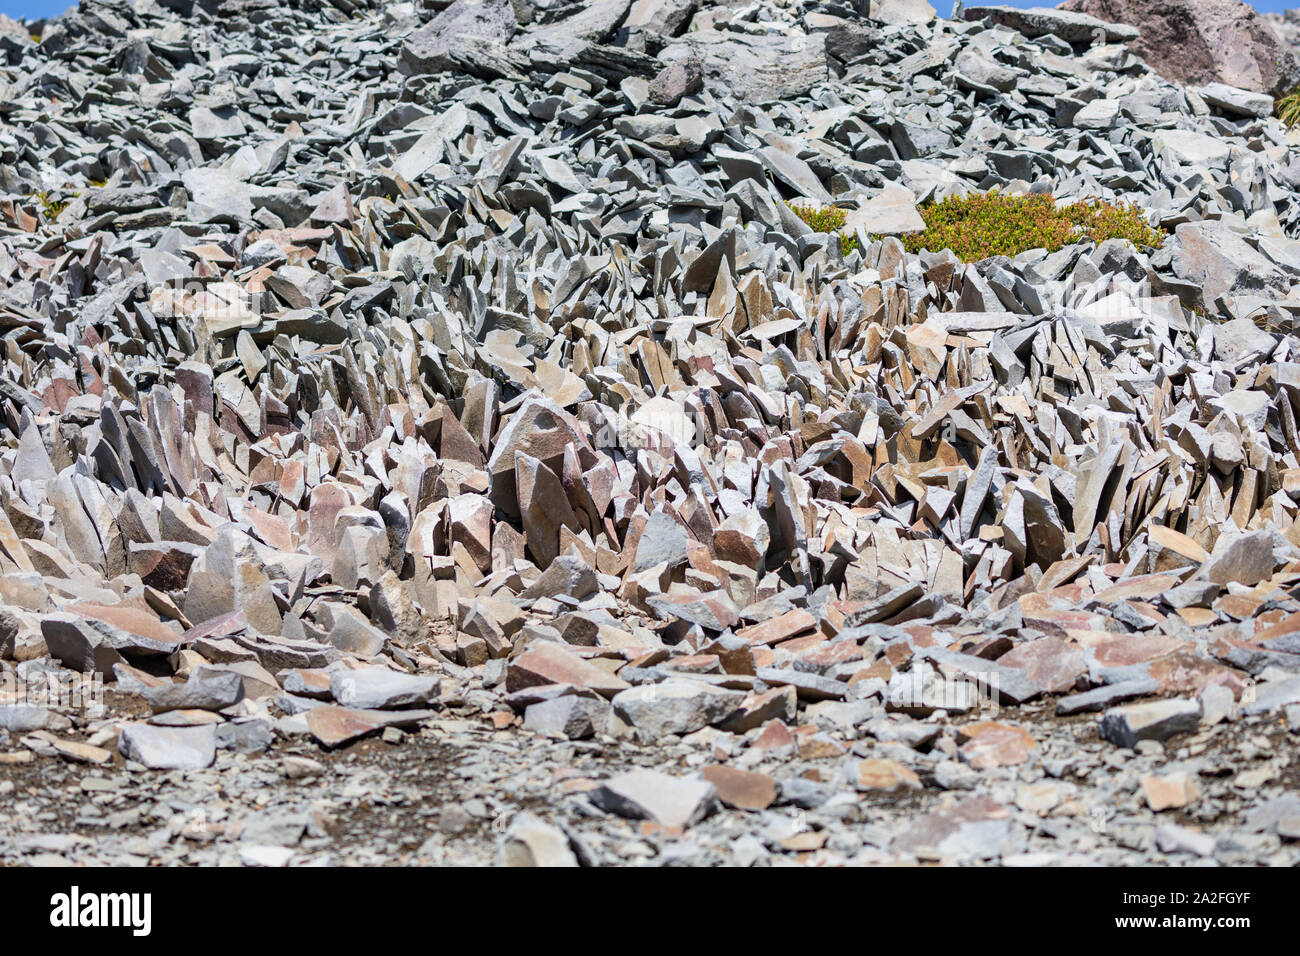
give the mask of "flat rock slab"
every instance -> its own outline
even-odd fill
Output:
[[[590,798],[595,805],[607,812],[634,819],[648,819],[666,826],[687,828],[702,820],[715,808],[718,794],[713,784],[704,779],[677,777],[649,770],[635,770],[612,778],[591,792]]]
[[[307,725],[312,736],[323,746],[329,748],[349,743],[392,726],[396,727],[411,726],[438,716],[437,711],[423,710],[385,711],[352,709],[333,705],[323,705],[309,709],[306,714]]]
[[[330,678],[330,693],[342,707],[361,710],[387,710],[429,703],[437,698],[441,683],[436,677],[401,673],[383,668],[361,668],[335,671]]]
[[[1156,693],[1159,687],[1158,681],[1154,678],[1139,678],[1103,686],[1078,694],[1062,697],[1057,701],[1055,711],[1058,716],[1063,716],[1100,710],[1119,701]]]
[[[723,804],[737,809],[756,811],[764,810],[775,802],[778,792],[777,782],[766,774],[750,772],[722,766],[710,766],[700,770],[700,776],[715,787]]]

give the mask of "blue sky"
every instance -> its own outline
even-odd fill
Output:
[[[62,12],[74,4],[68,0],[0,0],[0,11],[12,17],[34,19],[52,16]]]
[[[0,0],[0,11],[14,17],[40,18],[55,15],[73,5],[72,0]],[[1262,11],[1280,11],[1293,6],[1300,6],[1300,0],[1253,0],[1253,6]],[[1001,0],[1001,2],[1021,7],[1027,7],[1041,5],[1054,5],[1048,0]],[[942,15],[947,15],[951,8],[950,0],[930,0]],[[973,0],[966,5],[971,6],[976,5]]]

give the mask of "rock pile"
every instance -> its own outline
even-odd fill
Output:
[[[82,787],[135,792],[146,770],[177,770],[178,799],[212,775],[279,767],[282,800],[302,811],[291,781],[343,774],[340,748],[362,738],[472,750],[496,739],[524,774],[546,768],[549,804],[482,836],[505,863],[752,862],[787,853],[822,860],[1145,858],[1298,859],[1268,801],[1285,797],[1291,757],[1265,737],[1300,726],[1300,338],[1300,171],[1269,97],[1217,81],[1188,88],[1161,78],[1127,46],[1135,31],[1075,13],[968,7],[961,21],[938,20],[926,0],[860,3],[663,1],[403,3],[85,2],[38,33],[0,23],[0,601],[0,775],[38,759],[91,765]],[[1117,240],[965,263],[946,250],[905,251],[925,201],[990,190],[1133,202],[1170,236],[1154,255]],[[185,839],[248,863],[284,863],[330,845],[319,822],[237,840],[241,827],[175,825],[136,813],[106,830],[152,833],[100,858],[184,858]],[[513,783],[471,755],[437,840],[509,809]],[[27,688],[75,672],[107,681],[106,712],[26,696]],[[788,202],[841,205],[858,248],[807,227]],[[30,843],[21,812],[0,820],[0,856],[75,851],[81,843]],[[1152,813],[1189,806],[1213,831],[1152,823]],[[560,770],[576,752],[601,755],[599,768]],[[336,802],[358,799],[358,782],[337,781]]]
[[[1062,10],[1091,15],[1112,22],[1137,25],[1140,34],[1132,38],[1132,48],[1164,76],[1184,83],[1222,83],[1265,93],[1286,94],[1300,84],[1300,65],[1293,47],[1275,27],[1277,14],[1261,15],[1241,0],[1067,0]]]

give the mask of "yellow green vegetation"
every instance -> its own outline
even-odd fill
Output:
[[[995,191],[952,197],[918,207],[926,230],[899,237],[908,252],[951,250],[964,261],[973,262],[999,255],[1012,257],[1028,250],[1042,248],[1052,253],[1069,244],[1087,239],[1099,243],[1111,239],[1125,239],[1137,248],[1159,249],[1166,234],[1148,223],[1141,210],[1128,204],[1091,199],[1058,206],[1050,195],[1005,195]],[[843,229],[848,213],[842,208],[789,202],[787,206],[817,233],[839,233],[842,253],[846,256],[860,246],[856,234]]]
[[[908,252],[951,250],[963,261],[972,262],[999,255],[1011,257],[1039,247],[1052,253],[1071,243],[1089,239],[1098,243],[1111,239],[1124,239],[1139,248],[1160,248],[1166,234],[1150,225],[1137,207],[1100,200],[1085,200],[1058,206],[1050,195],[1005,195],[993,192],[949,198],[918,208],[927,229],[900,237]]]
[[[1288,129],[1294,127],[1300,120],[1300,87],[1283,96],[1277,98],[1275,105],[1275,112],[1277,117]]]
[[[34,194],[34,197],[40,205],[47,221],[52,221],[57,218],[76,196],[76,193],[67,198],[59,199],[53,199],[47,191],[41,191]]]
[[[852,232],[843,230],[847,214],[845,210],[834,206],[818,207],[808,204],[798,204],[794,202],[787,202],[787,206],[804,222],[817,233],[839,233],[841,252],[845,257],[859,247],[858,237]]]

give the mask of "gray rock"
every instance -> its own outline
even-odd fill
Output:
[[[721,721],[740,707],[745,695],[699,682],[679,679],[641,685],[622,691],[613,697],[611,703],[618,716],[642,733],[650,741],[669,734],[684,735]]]
[[[965,7],[963,15],[967,21],[984,20],[1016,30],[1030,38],[1052,35],[1072,44],[1092,43],[1099,36],[1107,43],[1131,41],[1139,37],[1140,29],[1125,22],[1110,22],[1096,16],[1059,8],[1035,7],[1024,9],[1001,5],[978,5]]]
[[[1103,738],[1119,746],[1132,749],[1142,740],[1165,741],[1181,733],[1195,731],[1200,719],[1200,708],[1197,702],[1179,698],[1175,698],[1140,704],[1125,705],[1108,710],[1100,720],[1100,733]]]
[[[1248,586],[1253,586],[1272,575],[1275,564],[1272,533],[1268,532],[1254,532],[1228,540],[1222,539],[1202,571],[1211,582],[1222,585],[1235,582]]]
[[[143,695],[154,713],[164,713],[173,710],[192,709],[219,711],[238,703],[243,697],[243,680],[238,673],[225,673],[198,679],[193,677],[184,684],[170,684],[146,689]]]
[[[1220,83],[1212,83],[1198,89],[1198,93],[1209,104],[1228,114],[1251,117],[1267,117],[1273,114],[1274,108],[1274,98],[1264,93],[1257,93]]]
[[[1142,677],[1136,679],[1116,682],[1077,694],[1069,695],[1058,699],[1055,710],[1058,717],[1101,710],[1116,702],[1156,693],[1160,684],[1154,678]]]
[[[118,746],[122,755],[151,769],[164,770],[195,770],[211,766],[215,760],[216,746],[216,731],[213,725],[193,727],[163,727],[146,724],[131,724],[124,728],[119,737]]]
[[[388,710],[430,703],[436,699],[440,690],[440,681],[434,677],[402,673],[381,667],[335,670],[330,677],[330,694],[341,706],[365,710]]]
[[[509,0],[455,0],[428,23],[411,34],[401,48],[401,64],[410,73],[433,73],[475,65],[474,52],[477,45],[504,44],[511,39],[517,28],[516,13]]]
[[[649,92],[651,100],[661,105],[670,106],[676,105],[683,97],[697,93],[703,88],[703,67],[697,57],[688,54],[680,59],[665,66],[651,82]]]
[[[524,710],[524,727],[536,733],[555,738],[575,740],[586,739],[604,731],[608,725],[611,705],[598,696],[569,695],[532,704]]]
[[[825,37],[788,37],[777,35],[752,35],[711,30],[700,30],[692,32],[671,44],[659,54],[662,61],[672,63],[693,55],[701,62],[706,82],[710,88],[729,91],[746,103],[760,104],[805,94],[818,82],[826,77]]]

